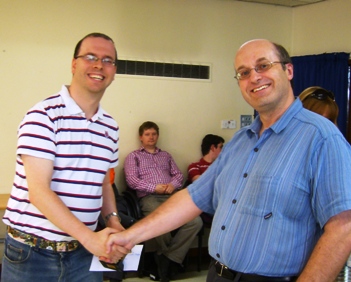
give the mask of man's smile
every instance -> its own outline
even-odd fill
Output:
[[[89,74],[88,76],[91,78],[96,79],[101,81],[104,80],[105,77],[101,75],[97,74]]]
[[[264,89],[268,88],[270,86],[266,84],[267,85],[263,85],[257,88],[255,88],[252,90],[251,91],[255,93]]]

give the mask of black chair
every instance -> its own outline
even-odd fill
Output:
[[[136,191],[130,188],[127,188],[122,194],[130,206],[129,208],[133,217],[134,217],[138,220],[139,220],[144,217],[139,204],[139,201],[136,195]],[[198,245],[197,250],[198,248],[197,267],[197,271],[201,272],[201,267],[202,259],[201,261],[202,251],[203,242],[204,230],[204,226],[202,226],[201,230],[197,233],[198,239]],[[143,272],[144,272],[148,273],[147,269],[145,272],[145,263],[144,258],[142,261],[143,255],[142,253],[142,255],[139,266],[140,270],[140,273],[138,269],[139,274],[143,276]],[[172,231],[176,233],[177,230]],[[144,252],[145,247],[142,251]],[[144,255],[145,257],[145,252]]]
[[[140,207],[138,198],[137,198],[135,190],[133,190],[129,188],[127,188],[122,194],[128,205],[128,209],[130,213],[136,220],[141,220],[139,219],[143,218],[143,214]]]
[[[202,213],[200,216],[203,221],[203,225],[201,229],[198,233],[197,235],[198,237],[198,246],[197,267],[197,271],[199,272],[201,271],[202,257],[203,239],[203,237],[205,233],[205,228],[211,228],[211,223],[208,222],[207,218],[207,214]],[[182,187],[183,189],[189,186],[192,182],[187,179],[186,179]]]
[[[127,228],[134,224],[137,220],[138,219],[133,216],[135,215],[134,211],[131,210],[131,206],[125,197],[119,194],[118,190],[115,184],[112,185],[112,186],[114,193],[118,211],[118,215],[120,216],[121,220],[121,225],[125,228]],[[111,272],[112,271],[107,271],[103,273],[103,274],[105,278],[109,278],[110,282],[120,282],[122,281],[124,277],[123,268],[123,262],[119,263],[120,270]],[[97,231],[100,230],[104,229],[106,227],[105,222],[102,216],[100,215],[99,217]]]
[[[153,280],[158,281],[159,277],[156,263],[154,259],[153,253],[146,253],[147,242],[142,243],[144,246],[141,255],[138,270],[138,277],[149,276]],[[122,194],[128,205],[129,210],[131,215],[137,220],[141,220],[144,216],[142,212],[139,204],[139,200],[134,189],[127,188]]]

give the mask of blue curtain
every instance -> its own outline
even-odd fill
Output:
[[[346,138],[347,128],[347,120],[348,116],[347,112],[348,106],[348,65],[349,53],[324,53],[326,54],[299,56],[292,57],[292,61],[294,66],[294,74],[293,83],[294,93],[297,97],[305,88],[312,86],[319,86],[331,91],[335,94],[335,99],[339,109],[338,125],[340,130]]]

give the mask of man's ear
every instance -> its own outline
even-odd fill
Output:
[[[287,63],[289,64],[286,64],[286,69],[289,80],[292,80],[293,78],[293,65],[291,63]]]
[[[76,64],[77,60],[74,58],[72,59],[71,70],[71,71],[74,76],[76,68]]]

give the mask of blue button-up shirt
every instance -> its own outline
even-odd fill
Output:
[[[261,124],[258,117],[251,126],[239,130],[225,147],[219,157],[199,179],[188,187],[191,196],[196,205],[205,212],[215,213],[210,235],[209,248],[210,255],[236,271],[271,276],[297,275],[301,272],[322,232],[322,228],[331,217],[343,211],[351,209],[351,148],[335,125],[325,118],[303,108],[298,98],[277,122],[259,136]]]

